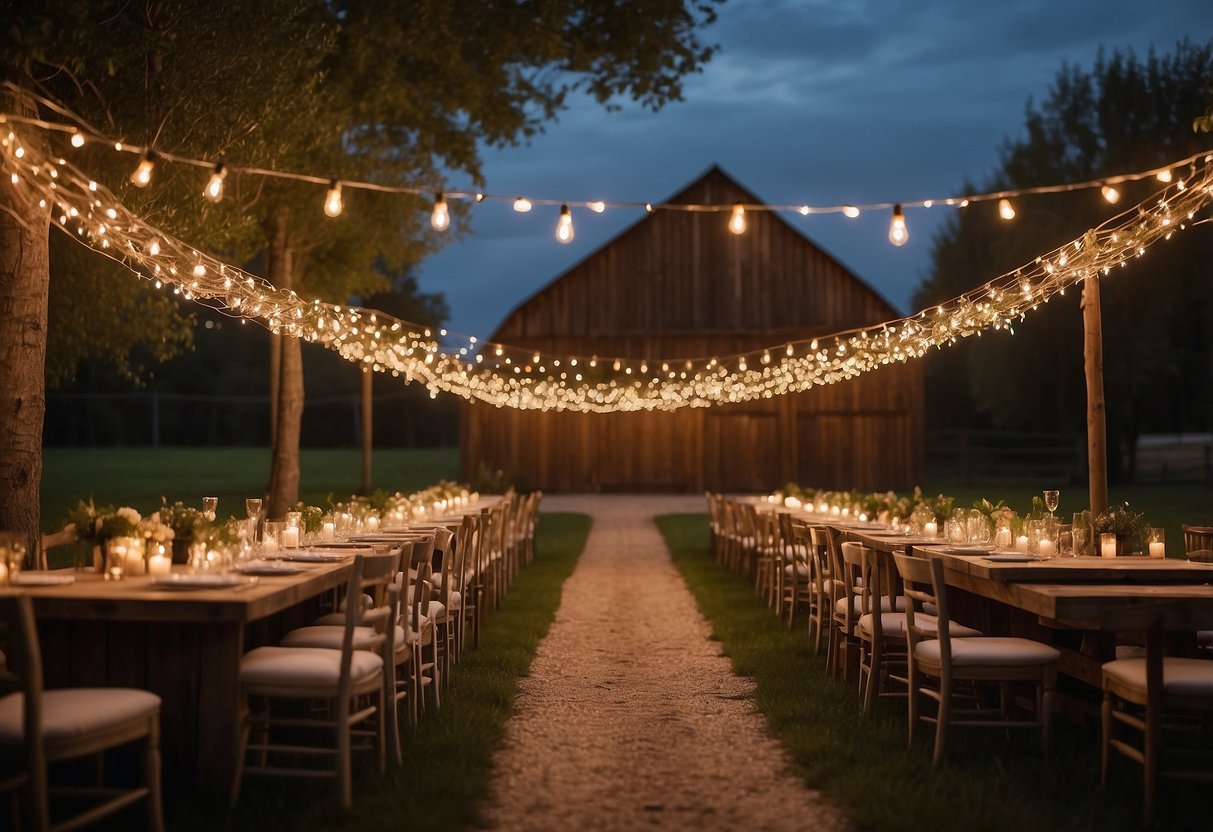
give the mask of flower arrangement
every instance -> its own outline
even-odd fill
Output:
[[[156,512],[137,523],[136,535],[144,539],[145,543],[152,542],[163,544],[171,542],[175,537],[175,531],[171,526],[161,520],[160,512]]]
[[[185,505],[181,500],[168,505],[166,498],[162,498],[162,507],[157,513],[160,523],[170,528],[173,533],[173,538],[184,543],[189,543],[202,538],[207,522],[205,514],[201,510]]]
[[[1106,533],[1112,533],[1121,538],[1128,538],[1134,547],[1143,547],[1149,528],[1149,524],[1143,513],[1131,510],[1127,501],[1120,505],[1106,509],[1092,518],[1093,531],[1095,535]]]
[[[87,501],[82,500],[69,512],[66,527],[73,528],[78,539],[98,545],[113,537],[134,536],[142,519],[138,511],[130,507],[97,506],[91,498]]]
[[[324,522],[323,518],[325,513],[323,509],[317,506],[307,505],[302,502],[296,504],[295,510],[301,513],[301,526],[304,533],[317,533],[321,531]]]

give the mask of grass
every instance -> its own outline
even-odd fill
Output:
[[[154,510],[164,497],[197,505],[205,494],[219,496],[219,515],[244,516],[244,498],[262,495],[268,481],[270,460],[269,448],[45,448],[41,506],[44,531],[60,528],[68,510],[80,499],[92,497],[101,502],[131,506],[146,514]],[[433,449],[376,449],[373,462],[373,482],[384,490],[410,492],[444,479],[456,479],[459,459],[458,448]],[[355,448],[306,448],[301,450],[301,500],[324,506],[329,496],[341,500],[358,491],[361,477],[361,451]]]
[[[536,648],[553,620],[564,583],[584,547],[591,523],[585,514],[541,514],[535,563],[522,570],[501,606],[488,620],[478,649],[469,649],[453,672],[439,711],[426,713],[417,729],[404,738],[404,765],[380,777],[367,760],[360,761],[356,775],[354,809],[343,813],[336,803],[330,781],[247,780],[237,807],[230,812],[195,798],[170,799],[167,804],[168,828],[181,831],[246,830],[288,829],[300,832],[339,830],[366,832],[407,829],[461,830],[481,826],[481,811],[492,770],[493,755],[503,740],[505,723],[511,714],[518,680],[527,673]]]
[[[806,783],[840,806],[860,829],[901,830],[980,830],[988,832],[1140,829],[1141,770],[1125,759],[1116,760],[1113,781],[1105,791],[1098,788],[1098,722],[1059,725],[1053,753],[1044,756],[1032,731],[1007,733],[988,729],[956,729],[945,767],[932,770],[930,739],[907,749],[905,701],[883,700],[868,719],[861,716],[856,686],[829,678],[824,671],[824,657],[813,656],[803,625],[790,631],[781,626],[746,581],[739,580],[716,564],[709,551],[707,515],[668,515],[657,520],[675,561],[737,672],[753,678],[757,687],[756,702],[774,735],[786,746]],[[1207,794],[1198,786],[1165,784],[1156,829],[1213,829]]]

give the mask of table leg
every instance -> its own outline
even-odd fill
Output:
[[[1155,798],[1161,742],[1161,727],[1164,692],[1163,679],[1164,632],[1156,626],[1148,631],[1146,637],[1146,683],[1147,695],[1145,719],[1146,725],[1144,741],[1144,776],[1143,823],[1150,824]]]
[[[199,725],[197,775],[200,788],[212,795],[228,798],[235,769],[240,716],[239,674],[240,660],[244,650],[244,626],[238,623],[217,622],[208,626],[200,644],[198,681]]]

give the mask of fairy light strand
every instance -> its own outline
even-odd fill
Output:
[[[1157,193],[1076,239],[959,297],[905,318],[729,356],[688,359],[553,355],[438,332],[371,310],[307,299],[210,256],[142,220],[104,188],[63,159],[42,155],[39,142],[25,145],[11,129],[0,140],[4,171],[0,186],[24,189],[47,213],[48,220],[77,241],[122,264],[158,287],[227,315],[258,323],[272,331],[322,345],[362,367],[424,384],[434,396],[441,391],[503,407],[590,412],[669,410],[767,398],[843,381],[883,366],[917,359],[930,350],[988,330],[1014,332],[1014,324],[1070,286],[1105,275],[1192,224],[1207,221],[1195,216],[1213,203],[1213,154],[1193,156],[1168,167],[1183,172]]]

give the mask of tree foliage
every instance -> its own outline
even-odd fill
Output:
[[[1027,104],[1023,136],[1005,143],[999,171],[980,187],[982,191],[1103,178],[1122,172],[1149,169],[1192,154],[1207,146],[1207,139],[1191,131],[1193,114],[1202,111],[1206,87],[1213,78],[1213,45],[1183,41],[1170,54],[1139,59],[1130,51],[1101,54],[1090,71],[1064,64],[1040,105]],[[1211,237],[1207,226],[1183,231],[1172,241],[1103,279],[1104,368],[1110,448],[1131,449],[1139,432],[1208,430],[1213,423],[1213,349],[1204,334],[1213,326],[1213,288],[1206,279]],[[993,333],[932,357],[926,367],[936,409],[927,416],[932,427],[991,426],[1024,430],[1081,432],[1085,417],[1081,314],[1076,290],[1056,299],[1015,325],[1015,336]],[[916,308],[934,304],[1028,262],[1143,199],[1162,185],[1152,180],[1118,185],[1123,194],[1117,207],[1106,203],[1097,190],[1017,200],[1015,221],[1005,223],[986,205],[975,205],[956,213],[933,241],[933,272],[914,294]],[[1110,469],[1115,477],[1120,455],[1111,454]]]

